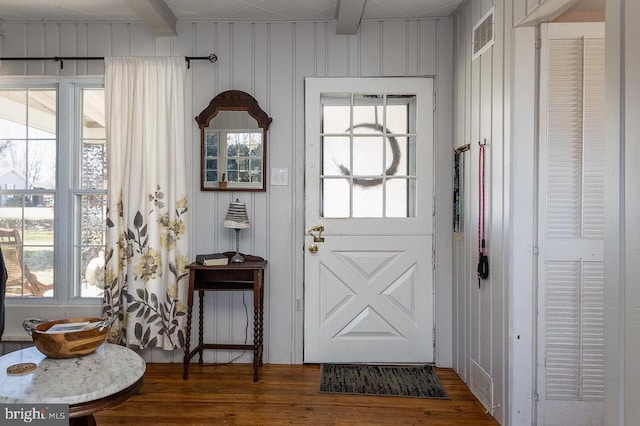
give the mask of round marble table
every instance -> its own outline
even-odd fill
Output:
[[[143,359],[133,351],[121,346],[105,343],[93,353],[81,357],[66,359],[55,359],[46,357],[34,347],[19,350],[0,357],[0,403],[69,404],[70,424],[96,424],[92,413],[119,404],[133,395],[141,388],[146,365]],[[19,363],[34,363],[38,366],[33,372],[22,375],[7,375],[7,367]]]

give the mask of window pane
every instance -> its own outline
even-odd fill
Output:
[[[6,247],[5,260],[10,274],[8,296],[31,296],[51,297],[53,293],[54,265],[54,210],[55,202],[57,145],[56,135],[57,117],[57,92],[56,89],[0,90],[0,171],[0,244]],[[41,192],[37,190],[53,190]]]
[[[241,159],[237,161],[239,173],[239,181],[242,182],[248,182],[250,181],[249,160],[247,159]]]
[[[48,207],[44,205],[44,200],[52,196],[46,196],[41,194],[25,196],[25,205],[30,207],[25,207],[23,212],[24,216],[24,227],[25,231],[24,238],[24,243],[31,245],[46,245],[53,246],[54,240],[54,211],[52,207]]]
[[[262,173],[261,173],[263,165],[262,163],[262,159],[252,159],[250,161],[251,177],[251,181],[254,182],[261,182],[262,180]]]
[[[322,179],[322,209],[321,216],[328,218],[346,218],[350,217],[350,185],[348,179]]]
[[[105,110],[104,89],[82,89],[82,109],[83,113],[82,120],[82,135],[83,139],[98,139],[102,140],[106,139],[105,120]]]
[[[258,132],[238,131],[226,131],[226,150],[222,147],[220,149],[226,151],[227,157],[226,162],[221,164],[226,164],[226,178],[229,182],[244,183],[261,182],[262,178],[263,166],[262,156],[263,152],[262,133]]]
[[[83,247],[81,257],[81,269],[82,273],[80,297],[102,297],[104,291],[105,267],[104,246]]]
[[[381,218],[383,214],[383,185],[377,185],[368,187],[354,186],[353,191],[353,213],[352,217],[363,218]]]
[[[245,135],[248,139],[248,143],[249,151],[247,155],[262,157],[262,133],[249,133]]]
[[[207,182],[218,182],[218,164],[219,142],[219,133],[215,132],[205,132],[204,149],[204,177]]]
[[[54,274],[53,261],[53,247],[47,243],[51,240],[52,234],[32,226],[33,220],[22,220],[22,209],[8,208],[1,208],[0,213],[0,241],[8,277],[6,295],[10,297],[32,297],[36,296],[47,297],[53,297],[53,278]],[[41,241],[43,245],[36,245]],[[25,230],[23,235],[23,225]]]
[[[22,235],[26,286],[33,292],[38,288],[43,296],[53,296],[54,262],[54,213],[53,208],[44,206],[44,195],[30,195],[25,197],[25,206],[31,206],[23,208],[23,219],[22,226],[24,231]]]
[[[322,164],[322,175],[342,175],[349,171],[351,164],[350,137],[327,137],[322,137],[322,153],[323,157]]]
[[[85,195],[81,197],[82,199],[82,213],[81,240],[83,245],[105,245],[105,231],[106,213],[107,199],[106,195]]]
[[[415,217],[415,203],[407,201],[415,199],[414,180],[402,179],[390,179],[386,181],[385,216],[398,218]]]
[[[33,293],[42,297],[53,297],[54,293],[53,285],[54,279],[54,252],[52,246],[30,246],[24,245],[24,274],[25,288],[29,293]]]
[[[322,108],[322,123],[321,132],[333,134],[340,133],[349,133],[350,130],[351,120],[350,106],[351,100],[350,94],[324,94],[321,96]]]
[[[106,231],[105,226],[107,199],[106,193],[95,195],[79,195],[81,216],[79,246],[76,242],[74,253],[76,258],[74,264],[79,266],[80,270],[75,273],[75,283],[79,277],[81,282],[75,286],[74,295],[84,297],[96,297],[102,295],[104,284],[104,254],[106,238]]]
[[[0,143],[0,190],[5,189],[18,190],[27,188],[27,144],[26,140],[7,140]]]
[[[0,229],[10,230],[17,229],[22,229],[23,211],[21,207],[22,205],[22,195],[0,195]]]
[[[380,137],[353,137],[353,175],[372,175],[381,176],[383,173],[383,139]]]
[[[75,195],[74,229],[80,230],[74,234],[73,261],[74,268],[73,277],[73,296],[78,297],[101,297],[104,287],[104,258],[106,234],[106,220],[108,164],[107,165],[108,149],[106,142],[105,119],[104,88],[81,88],[82,106],[81,114],[74,118],[82,123],[82,133],[79,147],[81,151],[81,178],[77,189],[84,191]]]
[[[406,175],[408,174],[408,161],[415,161],[415,156],[410,158],[407,154],[408,150],[407,145],[408,145],[408,141],[407,137],[395,136],[389,136],[386,146],[386,169],[385,173],[389,176]],[[413,168],[415,171],[415,163]]]
[[[83,189],[102,189],[106,190],[107,186],[107,154],[106,141],[104,91],[103,89],[90,89],[84,88],[82,92],[82,144],[81,171],[82,175],[81,180]]]
[[[50,90],[30,89],[28,92],[28,110],[27,108],[28,132],[27,137],[30,139],[36,139],[44,138],[46,139],[55,138],[56,132],[57,109],[56,90]]]
[[[107,189],[107,176],[106,172],[107,166],[107,155],[106,144],[104,140],[98,141],[93,141],[84,141],[82,145],[82,178],[81,180],[83,189]]]
[[[400,134],[404,134],[409,133],[408,110],[408,105],[404,104],[400,105],[391,104],[387,106],[387,122],[386,120],[388,131],[391,133]],[[398,101],[396,98],[392,101]],[[392,102],[391,100],[388,102]]]
[[[28,175],[27,189],[56,189],[56,140],[33,140],[28,142],[28,153],[27,151],[28,162],[27,177]]]
[[[27,121],[26,109],[27,99],[27,92],[23,90],[0,90],[0,140],[9,139],[25,139],[27,136],[27,129],[26,125]]]
[[[353,118],[353,133],[363,133],[367,134],[380,133],[374,129],[377,126],[382,126],[384,123],[384,97],[381,95],[354,95]]]
[[[207,132],[205,135],[205,157],[218,157],[218,139],[219,135],[216,133]]]

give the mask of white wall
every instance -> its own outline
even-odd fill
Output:
[[[364,21],[357,36],[339,36],[335,34],[335,22],[179,22],[177,38],[154,38],[146,28],[136,23],[3,23],[1,56],[99,56],[122,55],[156,56],[171,55],[206,56],[213,52],[218,55],[218,63],[192,62],[188,76],[186,113],[188,158],[192,159],[190,210],[192,253],[230,250],[234,244],[232,232],[220,227],[230,201],[236,198],[246,202],[253,228],[241,233],[240,250],[268,258],[269,264],[266,278],[265,325],[266,361],[272,363],[298,363],[302,361],[302,312],[296,310],[296,300],[303,297],[302,273],[304,144],[303,77],[436,75],[436,91],[438,95],[436,166],[438,204],[436,242],[438,251],[436,268],[438,365],[451,366],[451,163],[452,21],[448,19]],[[243,90],[253,95],[273,119],[268,138],[268,167],[289,169],[289,186],[268,186],[266,193],[199,192],[199,134],[194,118],[216,94],[227,89]],[[205,339],[240,342],[244,339],[245,317],[241,293],[207,294]],[[0,67],[0,75],[102,75],[104,69],[102,61],[65,61],[62,71],[54,61],[44,62],[5,62]],[[154,350],[146,359],[154,361],[181,361],[181,353],[169,354]],[[233,354],[208,351],[206,361],[226,362]],[[249,362],[248,353],[240,361]]]
[[[508,391],[509,299],[511,288],[510,275],[510,206],[511,140],[510,133],[511,21],[511,0],[469,0],[460,7],[454,17],[455,52],[454,57],[454,148],[469,143],[471,149],[463,154],[464,182],[462,231],[456,235],[453,243],[454,263],[454,368],[467,384],[471,385],[471,361],[478,363],[491,377],[493,382],[493,415],[501,423],[506,423],[509,403]],[[478,162],[479,142],[486,140],[486,241],[490,266],[489,279],[483,280],[479,289],[476,270],[478,259],[479,166]],[[495,44],[478,58],[472,61],[471,40],[472,28],[487,11],[495,5]]]
[[[640,388],[640,369],[637,362],[640,349],[640,287],[637,282],[640,271],[639,255],[640,223],[638,212],[640,205],[640,172],[637,165],[640,160],[640,121],[640,76],[637,71],[640,66],[640,52],[637,47],[640,40],[640,27],[636,24],[640,14],[640,3],[635,0],[606,0],[606,118],[607,122],[605,199],[606,203],[605,254],[605,425],[626,425],[637,424],[640,417]]]

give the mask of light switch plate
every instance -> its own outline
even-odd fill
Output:
[[[272,186],[288,186],[288,168],[271,168],[270,181]]]

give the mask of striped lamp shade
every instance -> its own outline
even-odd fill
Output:
[[[236,201],[230,203],[228,211],[226,216],[222,224],[223,227],[233,229],[247,229],[251,227],[251,224],[247,214],[246,208],[246,204],[241,202],[237,198]]]

